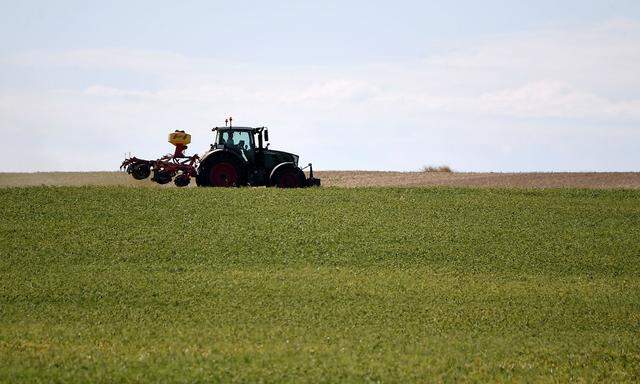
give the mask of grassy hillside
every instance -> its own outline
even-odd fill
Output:
[[[0,381],[130,382],[149,381],[247,381],[288,382],[482,380],[595,380],[638,381],[640,374],[640,191],[419,189],[158,189],[115,187],[45,188],[0,189]]]

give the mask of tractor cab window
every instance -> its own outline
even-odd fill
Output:
[[[247,151],[253,148],[252,136],[249,132],[243,131],[219,131],[217,144],[225,145],[225,146],[243,151]]]

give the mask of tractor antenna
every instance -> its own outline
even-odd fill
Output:
[[[229,117],[229,126],[231,129],[232,125],[232,117]]]
[[[227,127],[228,122],[228,118],[226,118],[225,121],[225,127]]]

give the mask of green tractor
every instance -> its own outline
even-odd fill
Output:
[[[218,127],[211,129],[216,135],[215,140],[210,149],[200,157],[195,179],[198,186],[228,187],[249,185],[254,186],[274,186],[282,188],[296,188],[312,186],[320,186],[320,180],[313,177],[313,171],[311,163],[303,169],[298,166],[299,155],[268,149],[268,130],[264,127],[230,127]],[[307,178],[303,170],[309,167],[309,177]]]

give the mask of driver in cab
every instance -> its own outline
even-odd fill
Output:
[[[224,134],[223,133],[220,144],[222,144],[228,147],[232,148],[236,148],[237,146],[234,142],[233,138],[233,134],[232,132],[228,132]],[[225,138],[226,136],[226,140]]]

